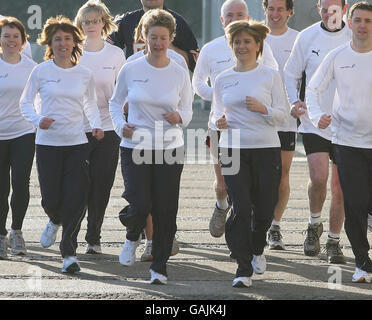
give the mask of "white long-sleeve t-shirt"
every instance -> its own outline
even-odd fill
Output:
[[[128,148],[138,148],[146,150],[163,149],[170,149],[177,148],[184,145],[183,134],[182,127],[186,127],[192,119],[192,89],[189,74],[186,70],[171,59],[168,65],[162,68],[156,68],[149,63],[146,56],[125,64],[119,75],[112,99],[110,101],[110,112],[112,117],[116,132],[122,139],[121,146]],[[182,124],[171,125],[164,119],[163,115],[172,112],[178,112],[182,120]],[[134,132],[132,138],[124,138],[122,132],[124,127],[127,123],[135,126]],[[128,101],[129,105],[128,123],[124,120],[122,105],[124,101]]]
[[[292,51],[293,46],[297,36],[299,32],[291,28],[287,28],[287,30],[284,34],[280,35],[276,35],[268,34],[265,41],[269,44],[273,52],[274,57],[277,62],[279,67],[279,71],[283,81],[283,89],[285,93],[284,80],[284,67]],[[281,126],[277,127],[277,131],[292,132],[297,132],[297,120],[292,117],[288,117],[288,121]],[[290,109],[289,101],[287,100],[288,105],[288,109]]]
[[[216,102],[215,118],[219,119],[224,113],[226,118],[228,129],[221,131],[220,146],[226,148],[235,148],[242,149],[280,147],[280,141],[277,132],[276,126],[282,125],[287,120],[289,113],[289,109],[283,89],[282,81],[279,72],[269,67],[260,64],[255,68],[246,72],[237,72],[232,68],[220,74],[216,79],[213,98]],[[245,101],[247,96],[253,97],[267,107],[268,115],[248,110]],[[233,132],[234,128],[240,130],[240,139],[236,139]]]
[[[172,59],[176,62],[181,66],[187,70],[188,70],[188,66],[184,57],[175,51],[171,49],[167,49],[167,56],[171,59]],[[142,57],[145,55],[144,50],[141,50],[128,57],[127,61],[130,62]]]
[[[35,62],[23,55],[21,55],[21,60],[15,64],[11,64],[6,62],[0,58],[0,140],[7,140],[17,138],[26,134],[35,132],[34,126],[24,119],[20,111],[19,101],[30,74],[36,64]]]
[[[21,97],[20,103],[23,116],[37,127],[36,144],[52,146],[67,146],[83,144],[88,142],[84,129],[84,114],[86,115],[92,128],[102,129],[98,107],[94,81],[92,73],[89,69],[79,64],[71,68],[64,69],[57,66],[52,59],[35,66],[32,72]],[[55,120],[51,125],[49,129],[40,129],[39,125],[44,116]],[[40,107],[36,113],[33,103],[38,93],[40,98]]]
[[[308,84],[318,67],[328,53],[332,50],[345,43],[351,39],[351,30],[346,26],[341,30],[337,32],[328,32],[321,27],[321,22],[318,22],[300,32],[296,39],[292,52],[284,68],[284,80],[289,100],[291,104],[299,100],[299,87],[301,82],[303,70],[306,74],[306,83]],[[300,117],[301,123],[299,128],[299,132],[304,133],[311,133],[316,134],[328,140],[331,140],[331,133],[330,128],[324,129],[320,129],[314,126],[309,117],[307,112]],[[320,99],[321,106],[324,113],[330,113],[332,109],[335,93],[335,86],[333,82],[322,95]]]
[[[213,98],[213,90],[216,78],[219,74],[235,65],[235,61],[232,49],[231,49],[225,36],[222,36],[211,41],[204,45],[200,52],[193,75],[192,84],[195,92],[203,99],[207,101],[212,101],[208,127],[213,130],[218,130],[215,125],[214,109],[215,109]],[[279,68],[269,44],[265,42],[262,57],[257,61],[276,70]],[[210,85],[208,84],[208,80],[210,81]]]
[[[332,82],[336,82],[336,87],[339,97],[338,104],[335,104],[331,114],[332,143],[352,147],[372,149],[372,75],[372,51],[365,53],[359,53],[352,49],[350,41],[329,53],[312,78],[308,86],[307,95],[307,101],[310,118],[317,127],[320,118],[324,113],[320,105],[319,98]]]
[[[84,51],[79,63],[92,71],[96,88],[97,102],[100,113],[102,123],[102,127],[104,131],[114,130],[109,110],[109,100],[111,99],[119,72],[126,61],[124,53],[121,49],[104,41],[104,46],[101,50],[96,52]],[[89,133],[92,129],[89,124],[89,120],[85,118],[85,131]]]

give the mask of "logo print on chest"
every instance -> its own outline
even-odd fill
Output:
[[[312,50],[312,53],[316,54],[319,58],[319,56],[320,48],[318,51]]]

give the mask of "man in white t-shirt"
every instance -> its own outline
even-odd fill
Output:
[[[372,4],[364,1],[353,5],[349,14],[349,26],[352,31],[352,40],[330,52],[319,67],[308,85],[307,101],[310,118],[315,126],[322,128],[332,127],[332,141],[341,185],[345,201],[345,230],[355,256],[356,269],[352,278],[352,282],[371,282],[372,262],[368,254],[370,247],[367,236],[367,217],[371,209],[372,197],[371,193],[372,183],[372,129],[371,125],[372,115],[371,110],[372,88]],[[334,80],[340,100],[329,113],[321,109],[321,97]]]
[[[323,231],[321,214],[326,197],[329,171],[329,157],[333,161],[332,170],[331,192],[332,196],[329,217],[329,229],[326,247],[328,262],[333,263],[346,263],[345,258],[339,245],[340,235],[344,220],[344,212],[343,197],[333,152],[330,128],[322,129],[314,126],[309,117],[307,110],[306,103],[300,100],[298,87],[305,70],[307,83],[311,78],[320,64],[328,53],[335,48],[349,41],[352,33],[342,20],[348,6],[344,0],[318,0],[318,11],[321,17],[320,21],[300,32],[296,39],[293,49],[284,70],[285,85],[291,105],[291,115],[295,118],[300,118],[301,124],[298,131],[301,133],[309,167],[310,179],[308,186],[309,205],[310,213],[307,234],[304,244],[304,254],[310,256],[317,256],[320,251],[320,243],[319,239]],[[329,115],[335,96],[335,86],[333,82],[329,89],[321,95],[321,106],[323,111]]]
[[[218,149],[219,131],[215,126],[214,105],[212,99],[214,86],[216,77],[222,72],[232,67],[235,63],[232,51],[225,36],[221,36],[205,44],[201,51],[197,61],[193,76],[193,89],[203,100],[212,101],[212,103],[208,126],[209,130],[207,140],[207,144],[211,151],[214,162],[214,167],[216,179],[214,185],[217,200],[212,217],[210,221],[209,228],[211,235],[215,237],[220,237],[224,234],[226,217],[230,207],[227,198],[226,186],[222,175],[220,166],[218,162]],[[240,20],[250,20],[247,3],[243,0],[226,0],[221,7],[221,15],[220,19],[224,29],[232,22]],[[264,64],[278,70],[278,65],[274,57],[269,45],[265,45],[260,63]]]
[[[26,40],[26,43],[24,48],[22,52],[24,54],[30,58],[32,59],[32,54],[31,47],[30,43]],[[0,15],[0,19],[1,19],[5,16]]]
[[[266,24],[271,30],[265,41],[270,44],[275,58],[279,66],[280,73],[283,80],[283,72],[284,66],[288,59],[293,47],[298,31],[288,27],[288,22],[290,18],[294,13],[294,0],[263,0],[263,6],[266,18]],[[297,121],[294,117],[289,117],[285,124],[277,128],[281,144],[282,174],[279,190],[279,195],[278,202],[275,208],[273,221],[268,233],[268,237],[269,249],[278,250],[284,250],[285,248],[280,230],[280,222],[289,199],[290,192],[289,173],[295,149],[297,132]],[[289,110],[289,103],[287,101]]]

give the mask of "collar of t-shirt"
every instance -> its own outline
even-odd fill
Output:
[[[322,20],[321,24],[321,28],[328,32],[332,32],[333,33],[341,31],[345,26],[346,25],[344,21],[342,21],[342,25],[340,29],[337,29],[333,31],[328,30],[325,26],[324,22]]]

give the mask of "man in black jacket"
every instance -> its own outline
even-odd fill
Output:
[[[177,22],[176,36],[170,47],[184,57],[189,67],[190,71],[194,71],[195,64],[199,50],[196,39],[187,23],[181,15],[165,7],[164,6],[164,0],[141,0],[142,5],[142,9],[130,12],[127,12],[122,15],[117,17],[116,22],[119,28],[119,31],[113,33],[109,36],[108,41],[117,46],[125,50],[126,56],[127,58],[139,50],[143,49],[143,43],[134,43],[134,31],[145,12],[151,9],[164,9],[173,15]]]

